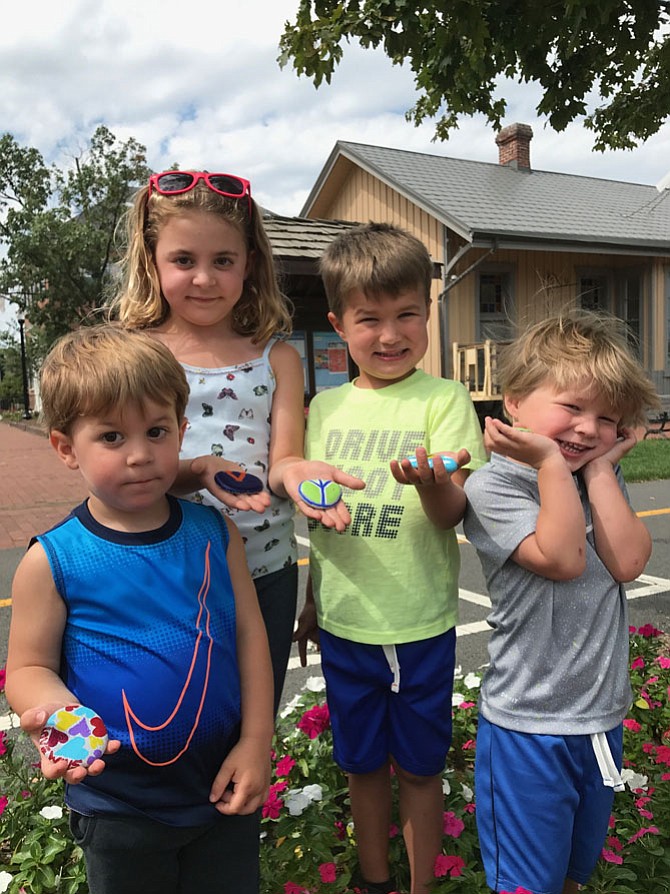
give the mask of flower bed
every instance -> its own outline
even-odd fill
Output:
[[[301,695],[281,713],[274,744],[272,786],[263,810],[261,853],[261,894],[342,894],[356,890],[350,882],[356,866],[355,830],[350,821],[345,777],[332,762],[332,740],[322,678],[311,678]],[[627,790],[616,794],[609,832],[596,872],[584,890],[588,894],[659,894],[670,891],[670,709],[670,639],[649,625],[631,631],[631,676],[635,698],[624,728],[624,776]],[[0,852],[0,892],[60,892],[85,894],[87,890],[82,853],[69,837],[60,784],[44,781],[25,757],[15,735],[6,731],[10,724],[6,718],[0,737],[0,812],[3,818]],[[456,679],[454,698],[454,739],[444,777],[445,806],[443,851],[435,863],[435,892],[488,893],[479,853],[475,822],[476,801],[473,784],[479,676],[470,674]],[[398,891],[408,891],[407,865],[401,831],[393,824],[389,830],[390,850]]]

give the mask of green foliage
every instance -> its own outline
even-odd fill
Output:
[[[394,64],[407,63],[413,71],[420,98],[406,116],[416,124],[436,117],[436,139],[446,140],[462,115],[482,114],[498,130],[506,111],[506,100],[498,96],[500,77],[539,84],[543,92],[536,111],[557,131],[562,131],[573,119],[585,117],[585,125],[595,132],[594,149],[631,148],[657,131],[670,112],[670,46],[667,29],[670,18],[669,4],[623,0],[495,0],[454,0],[447,2],[411,3],[407,0],[301,0],[294,22],[286,22],[280,45],[280,65],[291,63],[298,73],[312,77],[316,88],[325,80],[328,84],[343,55],[343,42],[357,39],[364,48],[381,46]],[[588,113],[589,104],[596,93],[600,101],[594,112]]]
[[[261,850],[261,894],[349,894],[356,889],[352,880],[356,870],[356,832],[351,821],[346,778],[332,761],[332,738],[321,678],[312,679],[279,718],[273,748],[273,780],[263,812]],[[608,837],[592,879],[582,890],[587,894],[668,894],[670,887],[670,697],[670,639],[649,624],[631,632],[630,651],[634,703],[624,726],[624,792],[616,793]],[[30,762],[34,754],[15,734],[0,732],[0,891],[19,894],[22,889],[33,894],[87,894],[84,861],[67,828],[67,811],[63,807],[61,783],[45,781]],[[479,677],[472,674],[456,679],[453,703],[453,740],[442,782],[445,795],[443,852],[437,861],[434,891],[443,894],[488,894],[479,850],[475,818],[474,764]],[[397,824],[398,802],[389,834],[390,860],[399,892],[409,890],[406,850]]]
[[[41,334],[33,346],[41,351],[57,337],[77,325],[102,304],[113,277],[115,231],[132,192],[149,177],[144,148],[132,138],[120,144],[106,126],[96,128],[87,149],[74,159],[70,169],[48,168],[38,150],[19,146],[12,135],[7,133],[0,137],[0,242],[6,244],[6,255],[0,262],[0,294],[6,295],[30,321],[34,331]]]

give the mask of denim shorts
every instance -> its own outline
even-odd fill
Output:
[[[612,787],[605,787],[589,735],[541,735],[518,732],[492,724],[479,715],[475,768],[476,817],[482,855],[489,887],[495,891],[515,891],[519,886],[534,894],[561,894],[566,877],[580,884],[586,884],[599,858],[607,833],[614,795]],[[605,734],[616,766],[621,768],[623,729],[621,725]]]
[[[454,627],[445,633],[428,639],[389,647],[352,642],[320,630],[322,669],[326,682],[334,744],[333,755],[336,763],[346,772],[361,774],[373,772],[383,766],[391,756],[404,771],[419,776],[432,776],[442,772],[451,742],[452,726],[451,722],[456,633]]]

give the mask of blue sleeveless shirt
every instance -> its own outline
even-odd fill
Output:
[[[84,502],[56,527],[36,538],[46,551],[57,590],[67,606],[67,620],[63,638],[61,677],[80,702],[98,712],[111,735],[123,744],[118,753],[107,757],[104,773],[75,786],[66,785],[66,801],[71,808],[83,814],[142,815],[171,825],[192,826],[214,821],[220,816],[207,799],[214,778],[240,731],[240,690],[236,646],[235,603],[226,557],[228,530],[214,509],[170,498],[170,518],[160,529],[139,533],[116,532],[97,523]]]

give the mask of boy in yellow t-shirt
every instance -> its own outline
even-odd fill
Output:
[[[391,766],[396,773],[413,894],[430,891],[435,858],[441,851],[443,799],[442,774],[451,739],[451,712],[457,612],[459,557],[455,529],[466,509],[462,486],[469,471],[486,462],[479,422],[467,391],[459,383],[427,375],[416,367],[427,350],[432,262],[424,244],[406,232],[387,224],[371,224],[348,231],[332,243],[321,260],[321,271],[330,307],[329,320],[348,348],[361,373],[353,382],[319,394],[311,403],[308,421],[307,456],[329,462],[366,481],[365,490],[346,492],[345,499],[353,520],[343,535],[311,523],[311,581],[296,635],[303,655],[307,638],[318,629],[334,738],[334,759],[347,774],[358,848],[362,887],[372,893],[394,891],[388,860],[388,832],[391,819]],[[453,475],[444,467],[443,453],[457,460]],[[408,460],[416,455],[416,469]]]

